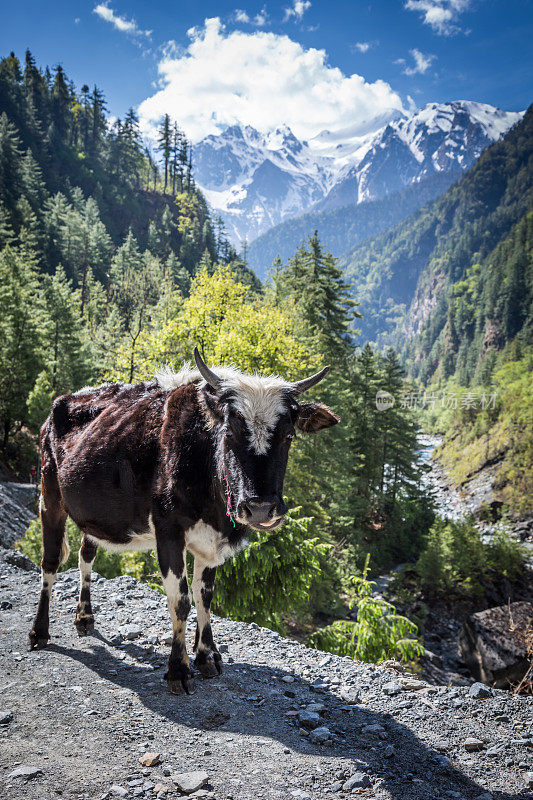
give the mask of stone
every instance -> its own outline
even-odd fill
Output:
[[[395,752],[393,745],[387,745],[384,750],[383,754],[385,758],[391,758],[394,756]]]
[[[533,788],[533,772],[526,772],[524,776],[524,784],[526,788]]]
[[[0,713],[0,725],[6,725],[10,723],[13,719],[13,712],[9,710],[1,710]]]
[[[354,789],[359,789],[368,788],[371,784],[369,776],[365,773],[361,772],[358,772],[353,775],[344,783],[342,787],[343,791],[351,791]]]
[[[523,634],[533,618],[533,604],[526,602],[514,602],[509,605],[501,606],[472,614],[465,622],[458,638],[458,644],[462,659],[467,665],[472,673],[478,680],[497,688],[507,688],[512,684],[520,682],[530,666],[526,645]]]
[[[128,790],[124,787],[120,785],[112,785],[110,788],[110,792],[116,796],[121,797],[126,797],[128,794]]]
[[[480,682],[476,682],[470,686],[469,691],[469,696],[475,699],[485,699],[493,696],[493,692],[491,688]]]
[[[483,741],[473,737],[469,737],[463,742],[463,746],[467,752],[474,752],[479,751],[483,749],[484,745]]]
[[[309,729],[313,729],[317,728],[320,723],[321,719],[318,713],[312,711],[304,710],[299,712],[298,717],[299,723],[304,727]]]
[[[365,737],[368,736],[376,736],[382,733],[385,733],[385,729],[381,725],[376,723],[377,724],[372,724],[364,725],[361,730],[361,735]]]
[[[316,702],[311,702],[306,707],[306,711],[313,712],[317,714],[321,714],[326,711],[326,707],[324,703]]]
[[[160,754],[151,752],[146,752],[139,758],[139,762],[146,767],[150,767],[154,766],[159,763],[160,759]]]
[[[423,681],[416,678],[409,676],[399,678],[401,686],[404,691],[417,691],[426,688],[427,684]]]
[[[165,794],[169,792],[170,788],[170,787],[164,784],[159,783],[155,785],[154,790],[157,793],[161,793]]]
[[[120,633],[123,639],[132,641],[138,638],[142,635],[143,631],[139,626],[133,624],[129,624],[120,628]]]
[[[21,765],[16,767],[13,771],[9,773],[8,777],[13,778],[23,778],[29,780],[36,777],[41,774],[42,774],[42,770],[40,768],[34,767],[27,765]]]
[[[206,771],[195,771],[184,773],[176,774],[172,776],[173,781],[181,792],[184,794],[189,795],[201,788],[207,783],[209,777]]]
[[[398,694],[402,691],[402,686],[400,682],[396,681],[391,681],[383,685],[383,693],[389,696],[394,696]]]
[[[290,675],[285,675],[280,679],[284,682],[289,684],[294,682],[294,677]]]
[[[332,737],[331,731],[327,727],[323,726],[315,729],[310,732],[309,737],[310,741],[314,743],[323,744],[331,739]]]
[[[341,692],[340,696],[343,701],[348,704],[353,705],[361,703],[361,695],[357,690],[353,689],[346,689]]]

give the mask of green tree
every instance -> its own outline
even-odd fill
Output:
[[[20,429],[26,420],[27,414],[26,400],[42,367],[43,355],[41,332],[42,319],[39,298],[36,265],[28,252],[7,246],[0,254],[0,339],[2,343],[0,350],[0,417],[2,428],[2,448],[6,450],[11,433]]]

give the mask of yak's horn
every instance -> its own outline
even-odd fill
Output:
[[[194,352],[194,356],[196,364],[200,373],[204,379],[213,389],[217,389],[221,382],[221,380],[214,372],[209,369],[203,360],[199,352],[197,347],[195,347]]]
[[[325,366],[322,370],[311,376],[300,381],[294,382],[294,389],[297,394],[301,394],[321,381],[325,376],[329,370],[329,366]]]

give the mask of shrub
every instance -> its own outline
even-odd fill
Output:
[[[453,521],[449,520],[438,520],[430,530],[426,547],[416,565],[423,589],[428,593],[433,595],[446,593],[465,594],[480,597],[484,594],[484,583],[494,577],[502,575],[512,580],[517,577],[523,568],[524,560],[523,549],[517,541],[511,537],[502,525],[497,527],[490,542],[484,543],[480,533],[472,520]]]
[[[368,579],[369,565],[369,557],[367,556],[362,576],[352,576],[355,593],[353,605],[357,605],[357,617],[355,622],[339,620],[311,635],[308,642],[311,646],[341,655],[346,655],[358,660],[369,662],[375,662],[389,658],[396,658],[403,661],[414,661],[425,651],[417,637],[417,627],[412,621],[397,613],[394,606],[380,597],[373,596],[375,583]]]

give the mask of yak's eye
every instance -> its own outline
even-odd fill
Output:
[[[291,432],[286,435],[286,440],[290,442],[291,441],[295,438],[295,434],[292,432]]]

